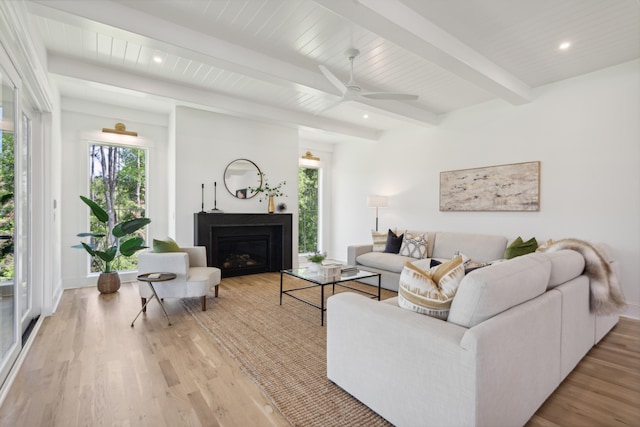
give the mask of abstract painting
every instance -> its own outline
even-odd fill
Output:
[[[540,161],[530,162],[442,172],[440,174],[440,211],[540,211]]]

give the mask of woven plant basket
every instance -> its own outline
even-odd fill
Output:
[[[119,289],[121,284],[119,274],[116,272],[109,273],[101,273],[98,279],[97,283],[97,287],[100,293],[107,294],[117,292]]]

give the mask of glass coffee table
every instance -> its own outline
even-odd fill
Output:
[[[335,293],[335,287],[336,285],[371,296],[379,301],[381,294],[381,274],[360,269],[350,272],[330,277],[323,276],[318,271],[311,271],[307,268],[299,268],[295,269],[280,270],[280,305],[282,305],[282,296],[287,295],[321,310],[321,325],[324,326],[325,298],[325,286],[332,285],[332,293]],[[365,278],[376,277],[378,278],[377,290],[377,294],[353,287],[346,284],[348,282]],[[297,291],[319,287],[321,291],[320,305],[292,294]],[[283,287],[283,278],[285,275],[294,277],[310,283],[310,285],[284,290]]]

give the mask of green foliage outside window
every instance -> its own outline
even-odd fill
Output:
[[[131,147],[117,146],[90,145],[90,191],[89,198],[105,209],[109,216],[107,223],[101,223],[92,214],[90,221],[90,233],[111,235],[111,230],[118,223],[146,216],[146,169],[146,150]],[[119,258],[119,265],[115,266],[118,271],[137,270],[137,256]],[[102,267],[98,265],[92,265],[91,272],[100,272]],[[137,233],[146,240],[145,232],[143,228]]]
[[[299,168],[298,183],[299,181],[299,232],[298,253],[312,253],[318,251],[318,225],[319,217],[318,194],[319,169],[307,168]]]
[[[0,158],[0,281],[12,280],[14,277],[14,256],[13,249],[14,245],[13,240],[15,219],[14,192],[14,135],[3,130]]]

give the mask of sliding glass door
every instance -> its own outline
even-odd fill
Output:
[[[19,315],[21,327],[20,331],[23,336],[26,330],[39,314],[39,307],[34,311],[33,296],[33,284],[31,278],[31,226],[31,158],[30,151],[32,139],[32,119],[24,112],[24,102],[21,117],[21,129],[20,143],[16,150],[16,157],[15,161],[16,169],[16,195],[15,199],[18,206],[17,210],[18,218],[16,222],[16,246],[14,252],[20,255],[15,258],[16,282],[19,294]]]
[[[16,88],[12,81],[4,70],[0,67],[0,206],[0,385],[4,381],[8,372],[20,349],[20,344],[18,340],[18,289],[16,277],[16,207],[15,200],[16,190],[15,186],[16,178],[15,168],[16,146]]]

